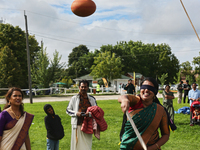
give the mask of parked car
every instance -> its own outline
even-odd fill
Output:
[[[33,90],[32,88],[32,93],[33,97],[35,94],[35,90],[36,90],[36,94],[39,95],[41,94],[39,90],[40,89],[35,89]],[[27,94],[25,95],[29,95],[29,90],[28,90],[24,92]]]
[[[30,93],[28,89],[26,92],[25,90],[26,95],[30,95],[28,94]],[[35,95],[35,93],[32,89],[32,95]]]

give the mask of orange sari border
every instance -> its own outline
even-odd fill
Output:
[[[12,148],[12,150],[16,150],[21,148],[21,147],[25,141],[28,134],[28,132],[34,117],[35,116],[29,113],[25,112],[26,113],[26,117],[24,123],[18,136]]]
[[[157,105],[157,110],[155,116],[153,120],[149,126],[146,130],[142,135],[142,139],[143,139],[145,144],[147,144],[149,141],[151,137],[155,131],[157,129],[158,129],[160,122],[162,118],[163,114],[165,111],[163,107],[158,104]],[[137,141],[137,143],[135,145],[133,150],[143,150],[143,149],[139,141]]]

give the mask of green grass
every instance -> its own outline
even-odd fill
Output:
[[[70,94],[71,93],[67,93],[67,95],[63,94],[58,94],[44,95],[33,95],[33,99],[35,97],[67,97],[75,95],[74,94],[74,93],[78,93],[79,92],[75,92]],[[117,93],[107,93],[106,92],[102,93],[91,94],[89,95],[95,96],[110,95],[120,95]],[[0,98],[3,99],[5,98],[5,95],[1,95]],[[29,96],[24,94],[24,98],[29,98]]]
[[[104,117],[108,125],[108,129],[104,132],[101,132],[100,140],[97,140],[93,135],[93,143],[92,150],[119,150],[118,142],[119,144],[119,134],[121,126],[122,118],[123,114],[120,108],[120,104],[115,100],[109,100],[107,101],[97,101],[98,105],[104,110]],[[189,126],[189,115],[179,114],[175,114],[175,122],[178,128],[175,132],[171,132],[169,141],[163,146],[162,145],[162,150],[183,150],[181,149],[190,150],[199,149],[198,141],[200,134],[200,126],[192,126],[194,127]],[[32,149],[35,150],[42,150],[46,149],[46,131],[44,123],[44,118],[46,115],[43,110],[43,106],[47,103],[35,103],[33,104],[25,104],[25,109],[26,111],[35,115],[34,119],[29,131],[31,141]],[[71,118],[66,113],[66,108],[69,102],[65,101],[63,102],[48,102],[53,106],[56,113],[61,117],[65,132],[65,136],[60,142],[60,150],[70,150],[71,128],[71,123],[70,125]],[[189,104],[177,104],[177,98],[174,101],[174,105],[175,111],[184,106],[189,106]],[[3,107],[1,104],[1,108]]]

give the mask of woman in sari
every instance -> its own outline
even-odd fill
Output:
[[[174,112],[173,101],[174,97],[173,92],[170,91],[170,86],[167,84],[164,91],[163,92],[163,105],[167,110],[170,116],[170,117],[174,123]]]
[[[136,126],[146,145],[148,150],[160,150],[162,145],[163,145],[168,141],[170,133],[169,131],[167,114],[166,113],[165,109],[160,105],[154,102],[156,98],[156,95],[158,91],[158,85],[156,81],[152,78],[148,77],[142,83],[140,89],[140,96],[128,95],[124,95],[118,98],[118,100],[121,104],[121,108],[123,112],[129,111],[129,113],[136,125]],[[129,121],[128,120],[125,124],[124,133],[122,137],[122,139],[120,149],[123,150],[141,150],[143,149]],[[161,131],[161,137],[159,137],[158,127]]]
[[[24,112],[24,109],[22,101],[23,97],[23,92],[18,88],[14,87],[10,89],[9,90],[6,95],[6,106],[5,104],[4,109],[0,114],[0,150],[31,150],[30,141],[28,133],[29,128],[32,122],[34,116],[33,115],[26,112]]]

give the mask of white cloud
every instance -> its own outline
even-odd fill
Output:
[[[131,40],[136,41],[140,40],[145,43],[156,43],[154,44],[167,43],[172,49],[172,51],[181,62],[192,61],[194,57],[198,56],[200,50],[199,46],[200,44],[182,7],[180,1],[168,0],[150,0],[146,1],[136,0],[93,0],[96,4],[97,8],[96,12],[92,15],[84,18],[76,16],[71,13],[71,5],[74,0],[17,0],[11,0],[7,1],[5,0],[0,3],[0,17],[6,18],[6,23],[9,23],[15,26],[20,26],[23,30],[25,29],[24,16],[23,10],[26,10],[28,18],[29,33],[34,34],[39,42],[43,39],[44,43],[47,48],[47,51],[51,57],[56,48],[62,56],[62,61],[68,61],[68,54],[71,53],[72,49],[80,44],[86,44],[90,50],[99,49],[102,44],[111,44],[115,45],[118,41],[127,41]],[[189,0],[191,1],[182,0],[191,18],[198,33],[200,34],[200,29],[199,15],[200,0]]]

